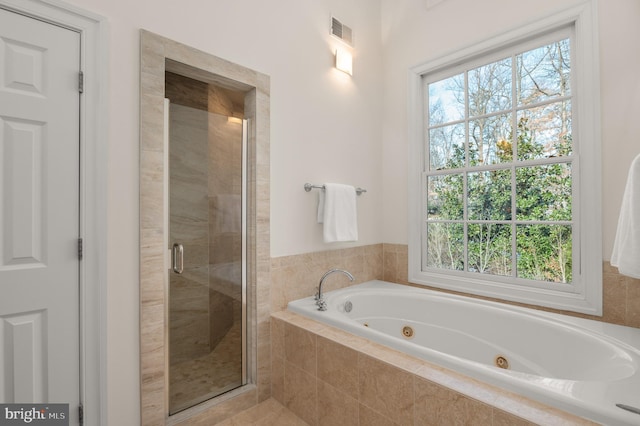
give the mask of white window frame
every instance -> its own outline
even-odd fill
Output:
[[[478,43],[434,59],[410,69],[409,84],[409,281],[413,283],[494,298],[602,316],[601,161],[600,86],[596,5],[588,1]],[[573,229],[576,255],[573,262],[572,285],[535,285],[527,286],[505,278],[482,274],[422,268],[424,227],[426,222],[423,212],[426,205],[423,188],[425,166],[424,111],[425,88],[424,77],[445,69],[452,70],[460,63],[471,64],[481,58],[487,58],[483,63],[490,63],[495,52],[515,44],[523,45],[566,27],[572,27],[572,108],[573,112],[572,131],[574,138],[572,173],[575,177],[574,188],[574,220]]]

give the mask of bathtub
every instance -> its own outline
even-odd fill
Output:
[[[390,283],[382,281],[372,281],[343,289],[326,293],[327,311],[318,311],[313,296],[288,303],[289,310],[434,363],[560,409],[603,424],[618,425],[640,425],[640,415],[617,406],[640,408],[640,329],[610,324]]]

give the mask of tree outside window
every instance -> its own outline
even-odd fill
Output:
[[[426,150],[425,201],[426,237],[424,241],[423,268],[456,271],[555,283],[571,283],[574,228],[572,217],[575,177],[572,173],[574,143],[572,134],[571,41],[567,38],[512,55],[432,82],[426,76],[425,129]]]

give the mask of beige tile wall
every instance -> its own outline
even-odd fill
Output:
[[[328,269],[337,268],[349,271],[355,278],[354,282],[350,282],[347,277],[342,274],[335,274],[327,278],[323,287],[328,291],[376,279],[381,279],[383,275],[383,244],[365,246],[281,257],[271,259],[272,280],[271,297],[271,311],[275,312],[285,309],[289,301],[307,297],[315,294],[321,277]]]
[[[332,268],[342,268],[351,271],[356,279],[352,284],[342,275],[331,276],[327,282],[327,291],[375,279],[379,279],[400,284],[411,285],[408,281],[408,245],[389,244],[385,243],[348,249],[343,249],[275,258],[271,260],[273,278],[271,293],[271,308],[273,312],[286,309],[287,302],[315,294],[318,282],[323,273]],[[640,280],[626,277],[618,273],[607,261],[603,264],[603,316],[599,317],[503,301],[499,302],[507,303],[574,316],[634,327],[640,327]],[[431,288],[437,291],[446,291],[441,289]],[[464,294],[471,297],[484,297]]]
[[[359,337],[305,318],[287,311],[272,313],[272,397],[311,425],[371,426],[376,425],[507,425],[594,425],[591,422],[436,366]]]

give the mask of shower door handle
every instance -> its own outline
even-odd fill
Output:
[[[182,244],[174,243],[172,249],[172,269],[174,273],[181,274],[183,273],[184,265],[184,248]]]

